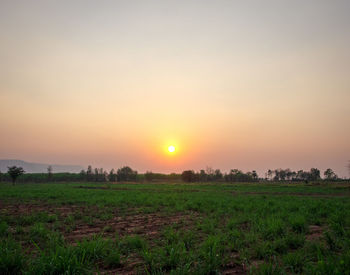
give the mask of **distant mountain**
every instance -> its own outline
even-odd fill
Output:
[[[80,172],[83,168],[82,166],[76,165],[59,165],[53,164],[35,163],[27,162],[20,160],[11,160],[3,159],[5,160],[0,160],[0,170],[2,173],[7,172],[9,166],[19,166],[23,168],[27,173],[47,173],[47,169],[50,164],[52,167],[53,173],[64,172],[76,173]]]

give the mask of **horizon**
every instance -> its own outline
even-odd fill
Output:
[[[0,159],[0,164],[2,161],[17,162],[24,162],[25,164],[36,165],[47,165],[44,167],[42,167],[42,172],[29,172],[24,169],[24,173],[47,173],[48,167],[51,167],[51,173],[71,173],[75,174],[79,173],[83,171],[86,172],[89,166],[93,169],[101,169],[108,173],[112,171],[117,172],[118,169],[125,167],[130,167],[126,165],[122,165],[118,167],[114,167],[108,168],[97,166],[95,167],[91,165],[84,166],[77,164],[67,164],[47,163],[43,163],[31,162],[23,160],[13,159]],[[209,168],[213,171],[217,169],[224,175],[228,174],[236,168],[232,168],[227,170],[223,170],[218,167],[205,166],[197,170],[189,167],[184,170],[180,171],[163,172],[157,171],[148,170],[140,171],[131,167],[135,171],[140,174],[152,173],[159,174],[169,175],[174,174],[180,175],[184,171],[193,171],[197,174],[203,170],[206,172]],[[244,173],[252,172],[256,172],[259,178],[267,178],[267,173],[269,169],[273,172],[277,170],[285,170],[289,169],[293,172],[303,171],[308,173],[311,169],[315,168],[319,170],[321,179],[325,178],[324,172],[327,170],[318,169],[318,167],[312,167],[309,169],[302,169],[294,170],[287,167],[281,167],[277,168],[270,168],[265,171],[260,171],[260,172],[255,169],[245,170],[237,169]],[[79,167],[81,170],[73,172],[71,171],[62,171],[56,172],[54,166],[67,166],[67,169],[71,169]],[[348,176],[341,176],[334,173],[341,179],[348,179]],[[0,169],[0,173],[7,172]],[[347,168],[350,169],[350,160]],[[65,168],[60,167],[61,170]],[[329,167],[332,171],[334,170]]]
[[[178,173],[190,169],[197,171],[208,166],[226,171],[236,168],[246,172],[256,170],[261,177],[269,169],[287,168],[307,171],[314,167],[323,171],[330,167],[341,177],[349,177],[348,164],[350,157],[350,77],[350,34],[349,1],[296,1],[290,2],[270,1],[233,2],[223,1],[192,1],[137,1],[133,2],[111,1],[61,1],[57,2],[37,1],[1,1],[0,6],[0,55],[2,62],[0,69],[0,158],[24,160],[29,162],[100,167],[107,169],[129,166],[141,172]]]

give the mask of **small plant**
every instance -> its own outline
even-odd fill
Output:
[[[157,255],[159,255],[159,253],[153,252],[147,249],[144,249],[142,253],[142,256],[145,262],[145,273],[148,274],[161,274],[161,269],[159,263],[160,261]]]
[[[303,246],[305,242],[305,236],[300,234],[288,234],[285,238],[287,246],[291,249],[297,249]]]
[[[294,273],[302,273],[305,263],[305,259],[301,251],[299,251],[295,252],[286,254],[283,258],[283,261],[287,269]]]
[[[58,245],[48,252],[41,251],[41,255],[34,260],[31,265],[29,269],[29,274],[38,274],[42,275],[49,274],[87,274],[88,272],[89,262],[87,262],[85,257],[76,253],[76,248],[72,247],[65,247]]]
[[[120,246],[122,250],[127,251],[127,252],[131,250],[144,250],[146,246],[146,242],[140,236],[136,235],[134,236],[129,236],[123,237],[125,238],[120,241]]]
[[[108,225],[104,227],[102,231],[105,232],[109,232],[110,233],[115,231],[113,227],[109,225]]]
[[[184,231],[182,237],[182,239],[184,243],[186,250],[188,251],[193,248],[193,247],[195,243],[195,236],[192,231]]]
[[[9,226],[8,225],[5,221],[1,221],[3,222],[0,222],[0,236],[5,236],[7,235]]]
[[[282,221],[279,219],[271,218],[261,225],[262,226],[261,231],[262,229],[262,234],[265,240],[272,240],[279,237],[282,237],[285,233],[284,227]]]
[[[206,274],[218,273],[220,269],[220,266],[224,263],[223,252],[224,252],[224,248],[220,240],[217,236],[210,236],[204,243],[201,248],[200,253],[200,257],[202,260],[201,266],[202,264],[202,269],[201,273]]]
[[[53,215],[48,215],[47,220],[48,223],[53,223],[57,221],[58,221],[58,216],[55,214],[51,214]]]
[[[46,241],[48,237],[49,232],[47,228],[45,227],[43,223],[35,223],[30,229],[29,233],[31,239],[38,243],[39,242]]]
[[[15,233],[19,235],[24,233],[24,230],[22,226],[19,225],[15,227]]]
[[[277,252],[279,254],[283,254],[287,252],[289,247],[288,246],[287,239],[285,238],[279,238],[281,239],[276,239],[273,243],[272,245],[275,252]]]
[[[32,215],[22,215],[18,217],[17,216],[16,222],[18,225],[23,226],[33,225],[36,221],[36,218]]]
[[[257,268],[253,268],[251,271],[251,274],[264,275],[280,275],[285,273],[283,271],[277,264],[273,263],[261,263]]]
[[[298,215],[290,217],[289,221],[291,225],[292,230],[297,233],[302,233],[306,232],[307,228],[306,224],[306,220],[304,216]]]
[[[102,213],[99,218],[101,219],[99,220],[105,221],[109,220],[113,218],[113,214],[111,213]]]
[[[111,268],[119,267],[121,265],[120,252],[119,250],[115,248],[116,249],[109,249],[107,256],[104,258],[104,262],[107,267],[113,267]]]
[[[244,237],[242,232],[236,229],[235,229],[228,231],[226,238],[228,240],[226,240],[229,246],[232,251],[237,251],[243,247],[244,245]]]
[[[64,223],[68,225],[73,225],[75,224],[75,220],[73,215],[71,214],[70,214],[65,218]]]
[[[166,229],[165,228],[163,235],[165,239],[167,244],[169,244],[178,243],[180,239],[180,234],[177,232],[171,227],[170,227]]]
[[[328,231],[324,233],[324,236],[328,246],[330,250],[334,251],[337,250],[337,245],[336,240],[332,234]]]
[[[254,257],[258,258],[259,259],[263,259],[267,260],[271,258],[272,256],[276,254],[272,245],[270,241],[265,241],[258,244],[254,247]]]
[[[21,249],[18,244],[14,241],[10,239],[6,239],[8,240],[2,240],[0,243],[0,274],[12,275],[13,274],[21,274],[21,270],[25,267],[25,262],[23,254]]]
[[[185,246],[183,242],[178,242],[180,243],[173,243],[165,246],[163,255],[162,264],[163,269],[167,271],[174,269],[175,269],[179,266],[180,266],[184,259],[183,257],[186,257],[186,251]]]
[[[83,216],[82,218],[83,222],[84,222],[89,225],[92,226],[95,224],[93,217],[89,216]]]
[[[112,246],[112,241],[110,240],[104,240],[101,236],[97,236],[92,239],[93,240],[88,240],[86,239],[81,242],[78,243],[76,248],[76,252],[79,257],[83,258],[87,261],[94,261],[102,259],[107,255],[110,250]]]

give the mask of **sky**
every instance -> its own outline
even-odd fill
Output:
[[[236,168],[246,171],[257,170],[262,177],[267,169],[285,168],[309,170],[312,166],[324,170],[330,167],[340,176],[348,176],[347,165],[350,155],[350,1],[331,0],[209,1],[204,0],[120,1],[82,1],[1,0],[0,6],[0,158],[63,164],[91,165],[108,169],[128,165],[139,171],[178,172],[187,169],[199,170],[208,166],[226,171]],[[174,154],[166,151],[170,144],[176,147]]]

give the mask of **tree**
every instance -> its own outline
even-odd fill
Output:
[[[181,175],[181,179],[185,182],[194,182],[195,180],[195,174],[193,170],[185,170],[187,171],[183,171]]]
[[[212,181],[214,180],[215,172],[213,168],[208,166],[206,167],[207,181]]]
[[[86,175],[87,181],[92,181],[93,179],[93,171],[91,165],[89,165],[87,169]]]
[[[252,172],[252,176],[254,180],[258,180],[258,175],[256,171],[254,169]]]
[[[48,175],[48,179],[51,180],[52,178],[52,172],[53,170],[51,165],[49,165],[47,169]]]
[[[130,167],[126,166],[123,167],[118,169],[117,172],[117,180],[120,181],[136,181],[137,177],[137,171],[132,170]]]
[[[94,170],[94,178],[97,183],[99,176],[99,170],[100,169],[96,168]]]
[[[291,180],[293,175],[293,171],[292,173],[291,169],[287,168],[285,171],[286,177],[287,180]]]
[[[145,176],[146,181],[152,181],[154,178],[154,173],[153,175],[152,171],[146,171]]]
[[[311,168],[310,171],[310,178],[308,179],[313,180],[319,180],[320,178],[320,170],[316,168]]]
[[[86,173],[84,169],[80,171],[79,175],[81,180],[86,180]]]
[[[110,182],[115,182],[116,181],[116,177],[115,170],[113,169],[111,169],[109,173],[109,174],[108,178]]]
[[[338,178],[334,171],[331,169],[329,168],[324,171],[324,175],[326,180],[336,180]]]
[[[200,170],[199,176],[199,180],[202,182],[206,182],[208,177],[205,171],[206,170],[201,169],[203,170]]]
[[[12,166],[10,167],[8,167],[8,173],[10,176],[12,180],[13,185],[15,185],[16,179],[21,175],[25,173],[25,172],[22,167]]]
[[[214,173],[214,180],[218,181],[222,179],[223,178],[223,174],[221,173],[220,169],[216,169]]]
[[[267,176],[269,180],[271,180],[273,176],[274,172],[273,171],[269,169],[267,172]]]

